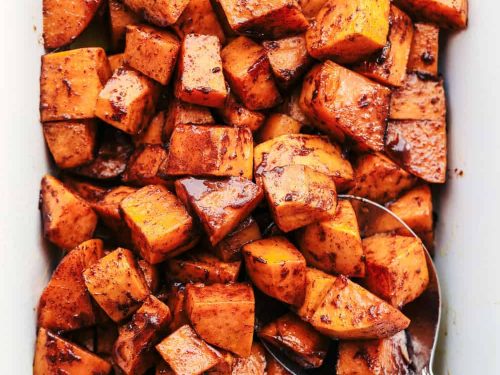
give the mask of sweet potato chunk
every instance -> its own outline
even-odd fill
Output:
[[[218,364],[206,372],[206,375],[231,375],[233,365],[236,361],[236,357],[231,353],[222,349],[218,349],[219,353],[221,354],[221,358]]]
[[[299,3],[302,9],[303,14],[308,18],[314,18],[318,13],[327,1],[328,0],[299,0]]]
[[[129,66],[137,70],[152,79],[165,86],[169,81],[175,66],[180,46],[178,39],[172,33],[144,25],[135,26],[127,25],[126,37],[125,60]]]
[[[140,133],[133,138],[133,140],[136,146],[144,145],[148,144],[155,145],[159,145],[163,144],[163,132],[168,116],[167,111],[159,111],[153,118],[150,122],[148,126]]]
[[[267,52],[268,59],[277,82],[283,88],[288,88],[294,84],[308,68],[312,64],[312,59],[307,53],[305,35],[300,35],[276,40],[263,42],[263,45]]]
[[[304,16],[298,3],[294,0],[290,1],[284,0],[271,0],[264,3],[258,0],[217,0],[224,12],[228,23],[232,30],[240,34],[261,38],[264,37],[271,39],[279,38],[287,35],[300,33],[306,30],[308,26],[308,22]]]
[[[416,176],[430,183],[444,183],[446,180],[447,158],[447,145],[446,122],[437,120],[433,121],[410,121],[390,121],[387,128],[386,141],[386,146],[387,152],[407,170]]]
[[[423,80],[416,74],[408,74],[402,87],[394,90],[391,96],[390,119],[399,120],[444,120],[446,115],[446,102],[444,88],[442,80]]]
[[[306,279],[306,261],[300,252],[284,237],[273,237],[270,238],[258,240],[243,246],[243,254],[245,261],[247,272],[253,283],[257,287],[266,294],[283,302],[293,305],[300,305],[304,302]]]
[[[344,276],[338,276],[324,299],[311,318],[310,323],[320,332],[332,338],[347,339],[365,339],[389,337],[408,327],[410,320],[398,310],[348,279]]]
[[[270,63],[264,48],[250,39],[245,37],[240,37],[235,39],[224,48],[221,54],[225,76],[234,92],[248,109],[253,110],[257,110],[269,108],[275,106],[282,100],[272,76]]]
[[[296,310],[297,315],[306,321],[310,321],[316,310],[322,302],[335,281],[335,277],[313,268],[307,267],[306,270],[306,275],[305,294],[304,303],[298,308]]]
[[[123,0],[125,4],[134,12],[142,15],[149,22],[161,27],[165,27],[174,24],[178,19],[188,4],[190,0]]]
[[[149,289],[152,293],[156,293],[158,291],[160,284],[160,274],[157,266],[153,265],[142,259],[138,259],[138,267],[144,278]]]
[[[100,200],[108,193],[109,189],[95,184],[66,175],[62,175],[61,180],[65,186],[78,196],[90,204],[94,209],[94,204]]]
[[[400,332],[389,338],[374,340],[352,341],[341,341],[339,345],[339,351],[336,372],[337,375],[369,374],[406,374],[409,370],[408,368],[410,360],[407,346],[406,333]]]
[[[62,47],[70,43],[83,32],[90,22],[99,8],[102,0],[75,0],[65,1],[63,7],[59,0],[43,0],[43,31],[44,45],[46,49],[53,49]]]
[[[111,48],[115,51],[122,51],[125,45],[126,31],[126,27],[129,25],[139,24],[141,20],[140,17],[125,6],[122,0],[108,0],[110,33]]]
[[[282,167],[290,165],[303,165],[309,167],[318,172],[324,173],[332,178],[338,190],[344,190],[352,185],[353,177],[353,170],[348,160],[343,157],[340,147],[334,143],[330,143],[327,137],[321,136],[301,134],[290,134],[277,137],[256,146],[254,152],[254,164],[256,180],[259,184],[264,172],[270,171],[277,167]]]
[[[62,182],[51,176],[47,175],[42,178],[40,195],[41,201],[41,208],[44,235],[49,241],[53,243],[61,249],[68,250],[91,238],[97,224],[97,216],[88,203],[70,191]]]
[[[105,52],[102,48],[82,48],[63,52],[53,53],[42,56],[42,64],[40,82],[40,113],[42,122],[93,118],[96,105],[96,100],[104,85],[111,75],[111,70]]]
[[[168,113],[165,124],[163,128],[162,138],[165,143],[169,142],[171,135],[175,128],[179,125],[191,124],[195,125],[214,124],[215,121],[208,108],[181,101],[173,97],[169,104],[167,113]]]
[[[232,128],[225,126],[205,126],[179,125],[174,130],[171,139],[168,158],[164,173],[169,176],[191,175],[196,176],[230,176],[252,178],[253,152],[253,140],[251,132],[248,128]]]
[[[186,294],[185,287],[181,285],[174,285],[171,289],[168,294],[167,303],[169,307],[171,312],[172,318],[169,324],[169,331],[171,332],[175,331],[184,325],[189,324],[189,320],[185,308],[185,298]]]
[[[220,54],[221,46],[219,40],[216,36],[209,35],[187,34],[183,41],[181,49],[178,67],[178,76],[175,88],[175,96],[183,101],[204,106],[213,107],[223,107],[227,96],[227,90],[222,69],[222,62]]]
[[[310,114],[322,130],[333,134],[337,139],[339,131],[354,140],[360,149],[371,149],[377,151],[383,150],[383,140],[389,108],[390,90],[383,86],[373,82],[359,74],[351,71],[330,61],[326,61],[311,71],[304,80],[300,102],[301,109],[306,113]]]
[[[320,334],[308,323],[302,320],[292,313],[289,313],[273,321],[262,328],[259,333],[260,338],[281,349],[295,362],[305,368],[316,368],[321,366],[326,356],[329,345],[329,340]]]
[[[104,257],[84,271],[84,280],[88,290],[99,305],[113,321],[117,322],[121,321],[131,315],[140,307],[142,302],[150,293],[143,276],[138,269],[136,261],[131,251],[122,248],[118,248]]]
[[[282,104],[278,107],[278,111],[282,113],[286,114],[304,125],[311,125],[312,123],[311,119],[308,116],[301,108],[299,103],[300,101],[301,91],[302,87],[300,85],[292,90],[289,96],[284,99]]]
[[[266,359],[266,352],[263,346],[258,342],[254,342],[251,348],[251,352],[249,356],[245,358],[236,358],[231,374],[232,375],[265,375],[266,373],[267,360]]]
[[[58,331],[62,330],[66,331],[78,329],[91,326],[95,323],[95,316],[90,296],[86,289],[82,273],[85,269],[93,264],[104,255],[103,250],[103,245],[101,240],[89,240],[81,244],[71,251],[67,256],[63,258],[54,272],[48,284],[41,295],[38,308],[38,326],[51,330]]]
[[[408,63],[407,70],[410,72],[415,72],[429,75],[433,77],[437,77],[438,71],[439,41],[439,29],[436,25],[425,23],[414,23],[414,33]]]
[[[355,212],[350,202],[346,200],[339,200],[335,217],[329,220],[311,224],[301,230],[297,236],[299,248],[306,259],[308,264],[329,273],[337,273],[355,277],[363,277],[365,269],[363,249],[358,225]]]
[[[220,360],[220,354],[197,336],[195,331],[187,325],[180,328],[169,336],[156,346],[156,349],[173,370],[175,374],[190,375],[198,375],[203,373],[216,365]]]
[[[243,105],[229,92],[224,107],[218,109],[217,111],[226,124],[237,127],[247,127],[253,132],[257,131],[261,127],[265,120],[265,115],[261,112],[250,110]]]
[[[218,243],[236,227],[243,219],[247,217],[260,202],[263,197],[263,193],[262,189],[251,181],[240,177],[233,177],[221,180],[216,180],[198,179],[190,177],[185,179],[177,180],[175,184],[177,195],[187,197],[188,206],[196,213],[209,237],[211,244],[215,246]]]
[[[264,125],[259,132],[259,138],[261,142],[265,142],[272,139],[283,135],[298,134],[302,128],[302,124],[286,114],[276,113],[270,115],[267,119]]]
[[[113,354],[114,362],[122,369],[125,374],[141,374],[154,365],[155,353],[153,346],[157,344],[162,335],[166,332],[168,324],[171,318],[169,307],[152,295],[145,299],[143,305],[133,316],[130,322],[120,327],[119,331],[119,335],[114,345]]]
[[[367,198],[380,203],[384,203],[396,198],[402,192],[414,186],[416,182],[416,178],[401,168],[385,156],[381,154],[364,154],[359,157],[356,162],[354,167],[355,175],[355,185],[350,191],[351,194]]]
[[[243,245],[256,240],[261,239],[261,233],[258,224],[252,217],[249,217],[244,220],[220,242],[215,246],[214,251],[215,255],[220,259],[225,262],[237,261],[237,260],[241,259],[240,251]]]
[[[382,51],[355,67],[356,71],[368,77],[385,85],[396,86],[401,86],[406,75],[406,71],[413,35],[413,26],[410,17],[395,6],[391,6],[390,15],[390,29],[387,42]]]
[[[468,16],[468,0],[397,0],[396,4],[406,10],[411,14],[418,18],[434,23],[443,28],[462,29],[467,26]]]
[[[95,111],[95,115],[111,125],[129,134],[136,134],[142,131],[144,127],[148,124],[154,114],[155,105],[157,94],[157,89],[154,84],[150,79],[138,72],[129,68],[121,67],[116,70],[108,81],[98,96]]]
[[[248,284],[235,283],[231,284],[216,284],[209,286],[188,285],[186,292],[186,312],[195,330],[204,340],[213,345],[230,351],[240,356],[245,357],[250,356],[253,337],[254,325],[255,301],[252,287]]]
[[[223,283],[236,282],[241,265],[241,261],[228,262],[228,263],[220,261],[217,257],[206,252],[198,252],[194,253],[190,252],[188,255],[180,258],[169,259],[166,264],[166,273],[168,278],[175,282],[187,283],[192,282],[200,282],[207,285],[217,283]]]
[[[390,0],[358,0],[344,1],[327,1],[319,11],[306,34],[307,48],[310,55],[318,59],[331,59],[340,63],[352,63],[362,59],[382,48],[386,43],[389,27]]]
[[[397,307],[401,307],[417,298],[427,288],[429,277],[425,254],[421,242],[417,238],[390,234],[378,234],[364,239],[363,243],[366,259],[366,275],[365,282],[368,289],[375,294]]]
[[[112,73],[120,67],[124,65],[124,60],[125,56],[124,53],[120,53],[120,54],[109,55],[108,58],[109,63]]]
[[[130,239],[130,231],[121,216],[120,209],[120,203],[128,196],[136,191],[137,189],[126,186],[120,186],[112,189],[93,205],[95,211],[105,225],[121,236],[126,239]]]
[[[162,185],[149,185],[130,195],[121,202],[120,207],[125,220],[132,233],[132,240],[135,246],[140,252],[142,257],[150,263],[154,264],[162,262],[178,248],[192,241],[193,220],[179,200]]]
[[[112,368],[109,363],[95,355],[57,336],[44,328],[40,328],[37,335],[33,373],[35,375],[51,375],[59,373],[65,373],[75,375],[86,375],[90,373],[104,375],[109,374]]]
[[[167,183],[158,176],[159,168],[167,157],[168,153],[163,147],[162,145],[149,145],[149,144],[137,149],[131,157],[127,165],[127,168],[123,174],[122,179],[125,183],[127,183],[138,186],[143,186],[153,184],[163,184]]]
[[[278,227],[284,232],[288,232],[318,221],[326,220],[335,216],[337,201],[337,194],[334,182],[329,176],[302,165],[291,165],[293,166],[278,167],[268,172],[264,172],[263,177],[263,185],[273,218]]]

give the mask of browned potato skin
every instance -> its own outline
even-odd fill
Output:
[[[284,237],[272,237],[270,238],[258,240],[243,246],[242,252],[245,260],[246,270],[253,284],[266,294],[288,304],[299,306],[304,302],[306,279],[306,261],[300,252]]]
[[[213,251],[216,256],[224,262],[229,262],[241,260],[241,248],[246,244],[253,241],[261,239],[261,233],[258,224],[252,217],[249,217],[244,220],[220,242],[215,247]]]
[[[335,278],[333,285],[322,302],[311,317],[310,323],[320,332],[332,338],[345,339],[368,339],[389,337],[408,327],[410,320],[398,310],[369,292],[365,289],[341,275]]]
[[[230,284],[216,284],[209,286],[189,284],[186,289],[186,295],[185,306],[187,314],[192,325],[201,338],[211,344],[243,357],[248,357],[251,352],[254,328],[255,302],[253,290],[249,284],[237,283]]]
[[[299,307],[295,309],[298,316],[299,316],[306,321],[310,321],[316,310],[321,304],[336,280],[336,278],[321,271],[314,268],[307,267],[305,273],[306,277],[305,290],[305,296],[303,304]]]
[[[190,0],[124,0],[125,5],[129,7],[133,11],[138,14],[141,14],[148,22],[161,27],[165,27],[173,24],[177,21],[188,4]]]
[[[429,75],[433,77],[437,77],[438,73],[439,41],[439,27],[435,25],[427,23],[414,23],[414,34],[409,57],[407,69],[410,72],[415,72]]]
[[[44,328],[40,328],[37,337],[33,370],[33,375],[51,375],[59,373],[65,373],[75,375],[87,375],[90,373],[97,375],[105,375],[110,373],[112,367],[109,363],[95,355],[59,337]]]
[[[99,305],[113,321],[117,322],[121,321],[134,313],[140,306],[143,300],[151,294],[142,274],[139,270],[135,259],[131,251],[119,247],[118,249],[110,253],[96,263],[85,270],[83,274],[86,287]]]
[[[82,274],[85,269],[93,264],[104,255],[102,241],[97,239],[84,242],[71,251],[67,256],[63,258],[54,272],[49,282],[41,295],[38,307],[38,326],[51,330],[58,331],[62,330],[67,331],[78,329],[91,326],[95,323],[95,315],[90,296],[87,292]]]
[[[114,363],[120,367],[125,374],[142,374],[154,364],[156,358],[154,349],[152,348],[166,332],[171,316],[169,308],[163,303],[155,297],[151,295],[145,299],[143,305],[133,316],[130,322],[124,325],[119,328],[119,335],[114,345],[113,352]]]
[[[355,212],[350,202],[346,200],[339,200],[334,218],[329,220],[311,224],[300,230],[297,234],[297,238],[298,246],[308,263],[310,265],[328,273],[336,273],[354,277],[363,277],[365,273],[364,254],[358,225]]]
[[[53,53],[42,56],[42,64],[40,82],[40,116],[42,122],[82,119],[93,118],[96,105],[96,100],[100,92],[111,75],[111,70],[105,52],[102,48],[84,48],[61,52]]]
[[[327,175],[303,165],[291,165],[283,167],[278,167],[270,171],[263,173],[263,185],[272,216],[277,226],[284,232],[288,232],[318,221],[326,220],[335,216],[337,204],[337,194],[334,181]]]
[[[168,328],[170,332],[174,332],[181,327],[190,323],[186,312],[185,305],[185,300],[186,294],[185,287],[181,285],[174,285],[169,292],[167,300],[167,304],[170,309],[172,317]]]
[[[260,38],[276,39],[287,35],[300,33],[306,30],[308,26],[308,22],[302,13],[298,2],[294,0],[271,0],[264,3],[257,0],[244,1],[242,0],[217,0],[224,12],[227,21],[232,30],[240,34]]]
[[[110,32],[110,40],[113,51],[122,51],[125,45],[126,31],[126,27],[129,25],[139,24],[141,21],[140,17],[125,6],[122,0],[108,0]]]
[[[169,259],[166,263],[166,271],[167,277],[175,282],[187,283],[194,282],[200,282],[208,285],[216,283],[224,283],[236,282],[242,262],[238,261],[225,263],[221,261],[216,257],[207,252],[190,252],[187,256],[179,258]]]
[[[429,275],[426,261],[425,252],[420,241],[417,238],[390,234],[377,234],[362,240],[366,258],[366,271],[365,284],[369,290],[398,308],[414,300],[423,293],[429,282]]]
[[[405,78],[411,45],[413,38],[413,26],[411,18],[395,6],[391,5],[390,16],[390,28],[388,40],[381,52],[376,54],[367,60],[355,67],[354,70],[382,84],[392,86],[401,86]]]
[[[413,16],[419,19],[437,24],[440,28],[463,29],[467,27],[468,17],[468,0],[396,0],[396,4]]]
[[[153,293],[158,292],[160,285],[160,273],[158,267],[155,265],[153,265],[142,259],[137,260],[138,268],[142,274],[145,280],[149,290]]]
[[[41,193],[40,191],[41,204],[40,209],[42,214],[43,230],[45,238],[59,247],[64,250],[68,250],[91,238],[97,224],[97,216],[88,203],[76,195],[61,182],[52,176],[46,175],[41,182]]]
[[[145,75],[164,85],[168,83],[172,75],[177,60],[177,56],[180,48],[180,43],[175,35],[169,32],[144,25],[129,25],[126,29],[126,35],[125,62],[131,67],[138,70]]]
[[[166,121],[163,128],[162,138],[164,143],[168,143],[175,128],[179,125],[190,124],[199,125],[214,124],[215,121],[209,109],[205,107],[199,106],[181,101],[176,98],[172,98],[168,107]]]
[[[57,0],[43,0],[43,33],[44,45],[46,49],[53,49],[65,46],[70,43],[84,31],[101,5],[102,0],[72,0],[64,2],[64,6]]]
[[[285,114],[279,113],[274,113],[269,116],[266,121],[264,125],[260,130],[258,134],[258,138],[260,142],[265,142],[271,139],[276,138],[283,135],[298,134],[302,128],[302,124],[291,117]]]
[[[122,181],[135,186],[142,186],[158,184],[159,185],[166,184],[168,183],[158,176],[160,166],[167,159],[168,153],[163,147],[162,145],[154,145],[148,144],[141,147],[137,148],[128,161],[127,168],[122,176]]]
[[[240,358],[236,358],[233,367],[232,371],[229,375],[265,375],[267,366],[266,351],[262,345],[258,342],[253,342],[251,349],[251,353],[248,357]]]
[[[252,169],[253,163],[253,139],[251,131],[247,128],[233,128],[225,126],[204,126],[180,125],[175,128],[171,138],[169,153],[166,166],[162,171],[166,176],[180,176],[184,175],[201,176],[216,176],[221,177],[228,176],[243,177],[251,180],[253,173]]]
[[[329,344],[329,340],[320,334],[308,323],[302,320],[292,313],[289,313],[273,321],[262,328],[259,333],[260,338],[281,349],[294,361],[304,368],[317,368],[321,366],[328,350]]]
[[[163,358],[171,367],[175,374],[192,375],[198,375],[203,373],[216,365],[220,360],[220,354],[197,336],[195,331],[187,325],[180,328],[169,336],[156,346],[157,350]]]
[[[411,173],[429,183],[446,183],[447,156],[447,140],[446,125],[445,121],[435,120],[428,120],[415,121],[409,120],[407,121],[390,121],[387,128],[386,141],[386,149],[390,156]]]
[[[266,49],[268,58],[273,72],[277,82],[282,88],[287,89],[291,87],[306,71],[312,63],[312,59],[308,54],[306,47],[306,43],[305,36],[303,35],[294,36],[277,40],[263,42],[263,47]]]
[[[275,106],[281,102],[281,97],[273,78],[270,63],[264,48],[250,39],[245,37],[238,37],[232,41],[222,50],[221,54],[225,76],[232,90],[245,106],[251,110],[259,110],[269,108]]]
[[[359,149],[363,150],[368,149],[380,152],[383,148],[383,140],[389,109],[390,89],[374,82],[359,74],[338,65],[330,61],[326,61],[312,69],[304,80],[300,101],[301,109],[313,119],[316,126],[339,139],[339,132],[353,139]]]

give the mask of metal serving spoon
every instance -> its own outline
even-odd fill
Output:
[[[412,369],[416,375],[433,375],[432,367],[439,328],[441,313],[441,292],[437,273],[433,262],[427,248],[424,246],[429,274],[429,284],[426,290],[420,297],[403,308],[403,313],[412,320],[407,330],[409,351]],[[292,361],[282,352],[278,349],[262,341],[263,345],[271,355],[293,375],[333,374],[336,364],[336,353],[331,354],[326,358],[322,367],[314,370],[305,370]],[[385,207],[368,199],[350,195],[339,195],[339,199],[356,201],[366,213],[383,211],[391,216],[404,228],[414,236],[418,238],[414,231],[396,215]]]

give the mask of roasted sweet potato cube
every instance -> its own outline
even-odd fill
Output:
[[[350,191],[351,194],[362,197],[381,203],[385,203],[396,198],[402,192],[409,189],[414,186],[416,182],[416,178],[401,168],[385,156],[381,154],[364,154],[359,157],[354,165],[355,185]]]
[[[320,124],[319,128],[337,137],[339,131],[354,140],[359,149],[371,149],[380,152],[383,148],[383,140],[389,109],[390,89],[371,81],[365,77],[330,61],[326,61],[312,70],[305,78],[300,101],[300,105],[303,111],[310,114]]]
[[[253,138],[251,132],[248,128],[233,128],[225,126],[206,126],[180,125],[175,128],[171,138],[169,154],[164,172],[167,176],[180,176],[184,175],[201,176],[230,176],[252,178],[253,154]]]
[[[360,60],[383,48],[386,43],[389,27],[390,0],[358,0],[350,1],[344,0],[342,1],[327,1],[319,11],[306,34],[307,48],[310,55],[318,59],[331,59],[340,63],[352,63]]]
[[[310,321],[316,310],[322,302],[335,281],[335,277],[313,268],[307,267],[305,272],[306,278],[304,303],[298,308],[296,310],[297,315],[306,321]]]
[[[310,324],[302,320],[292,313],[289,313],[269,323],[259,331],[259,337],[269,343],[281,349],[296,363],[305,368],[317,368],[322,365],[327,353],[329,346],[329,340],[316,331]]]
[[[284,98],[283,103],[278,107],[278,111],[282,113],[286,114],[294,119],[304,125],[310,125],[312,124],[311,120],[301,108],[299,103],[302,89],[301,84],[291,91],[289,96]]]
[[[446,99],[442,80],[425,80],[421,78],[416,74],[408,74],[404,82],[403,86],[394,90],[391,96],[390,119],[399,120],[444,120],[446,116]]]
[[[244,219],[253,211],[263,198],[263,192],[261,188],[250,180],[239,177],[232,177],[227,179],[219,180],[198,179],[191,177],[179,180],[175,183],[177,194],[187,196],[189,207],[195,212],[209,237],[210,242],[214,246],[218,243],[235,228]]]
[[[159,168],[167,157],[169,153],[163,147],[162,145],[152,145],[148,144],[137,149],[128,161],[127,168],[122,176],[122,180],[126,183],[138,186],[142,186],[156,184],[164,184],[167,183],[158,176]]]
[[[168,324],[171,318],[170,311],[167,305],[163,303],[155,297],[151,295],[145,299],[143,304],[139,310],[134,314],[130,322],[124,325],[119,328],[119,335],[114,345],[113,355],[114,363],[120,367],[125,374],[141,374],[154,365],[156,354],[153,347],[167,331]]]
[[[265,120],[265,115],[261,112],[250,110],[242,104],[229,92],[224,107],[217,109],[217,111],[226,124],[237,127],[247,127],[253,132],[257,131],[261,127]]]
[[[144,145],[146,144],[159,145],[163,144],[163,132],[165,125],[167,121],[168,115],[167,111],[160,111],[154,116],[147,127],[140,133],[133,138],[134,142],[136,146]]]
[[[97,224],[97,216],[88,203],[75,194],[60,181],[52,176],[47,175],[42,178],[40,197],[44,237],[61,249],[68,250],[91,238]]]
[[[133,13],[129,8],[125,6],[122,0],[108,0],[110,35],[111,46],[114,51],[122,51],[125,45],[126,31],[126,27],[129,25],[139,24],[141,20],[138,14]]]
[[[152,293],[156,293],[158,291],[160,284],[160,273],[157,266],[153,265],[142,259],[138,259],[138,267],[144,277],[144,278],[149,289]]]
[[[390,15],[390,29],[388,39],[386,44],[382,50],[355,67],[356,71],[372,79],[385,85],[394,86],[401,86],[405,78],[407,66],[411,45],[413,38],[413,27],[411,18],[395,6],[391,6]]]
[[[468,16],[468,0],[397,0],[396,4],[406,10],[412,15],[417,18],[437,24],[439,27],[457,29],[462,29],[467,26]]]
[[[363,277],[365,272],[364,257],[360,234],[355,212],[351,204],[348,200],[339,200],[335,217],[329,220],[311,224],[300,230],[297,236],[298,246],[308,263],[310,265],[329,273],[336,273],[354,277]]]
[[[410,72],[414,72],[429,75],[436,78],[438,74],[439,39],[439,27],[435,25],[427,23],[414,23],[414,33],[409,57],[407,69]]]
[[[178,125],[190,124],[197,125],[214,124],[215,121],[209,109],[208,108],[181,101],[173,97],[169,104],[167,113],[168,113],[165,124],[163,128],[163,133],[162,138],[165,143],[169,142],[172,133]]]
[[[299,134],[302,127],[302,124],[288,115],[280,113],[274,113],[269,116],[266,120],[264,126],[260,129],[258,138],[261,142],[265,142],[274,138],[284,135]]]
[[[81,180],[68,175],[61,175],[61,182],[75,194],[90,204],[94,209],[94,204],[100,200],[107,194],[109,190],[105,187],[94,184],[85,180]]]
[[[153,82],[148,78],[140,73],[130,68],[120,67],[115,71],[98,96],[95,111],[95,115],[111,125],[129,134],[139,134],[149,122],[154,114],[155,106],[157,95],[157,89]]]
[[[228,81],[231,88],[236,95],[249,110],[259,110],[269,108],[279,104],[281,97],[273,78],[270,63],[264,48],[247,37],[239,37],[230,42],[221,52],[222,59],[225,76]]]
[[[337,375],[369,374],[404,374],[409,372],[410,359],[408,351],[406,335],[404,330],[389,338],[373,340],[347,341],[341,341],[339,344],[339,351],[336,372]]]
[[[430,183],[444,183],[446,180],[447,158],[447,143],[446,124],[443,120],[426,121],[428,120],[415,121],[409,120],[407,121],[390,121],[387,128],[386,141],[386,149],[393,159],[397,161],[408,171],[414,175]]]
[[[120,186],[112,189],[93,205],[94,210],[97,213],[104,224],[115,232],[126,238],[130,238],[130,232],[123,219],[120,212],[120,203],[128,196],[136,191],[137,189],[126,186]]]
[[[254,285],[258,287],[261,291],[270,296],[288,304],[300,306],[304,302],[306,279],[306,261],[300,252],[284,237],[270,237],[272,238],[263,239],[244,245],[242,251],[245,261],[247,272]]]
[[[232,370],[231,375],[261,375],[266,374],[266,368],[267,364],[266,355],[266,351],[260,342],[255,342],[252,344],[250,356],[242,358],[240,357],[235,359]]]
[[[410,320],[398,310],[360,286],[341,275],[335,278],[335,281],[322,302],[310,320],[311,324],[320,332],[332,338],[347,339],[368,339],[389,337],[408,327]]]
[[[40,328],[37,335],[33,373],[35,375],[50,375],[60,373],[64,373],[78,375],[84,375],[89,373],[106,375],[110,373],[112,368],[108,362],[89,352],[57,336],[44,328]]]
[[[227,96],[227,90],[222,68],[221,51],[221,47],[219,39],[215,36],[209,35],[187,34],[183,41],[181,49],[178,67],[178,75],[175,87],[175,96],[183,101],[199,105],[211,107],[223,107]]]
[[[429,280],[429,275],[426,260],[425,251],[420,240],[410,237],[391,234],[377,234],[362,240],[366,258],[366,273],[365,282],[368,289],[375,294],[397,307],[401,307],[417,298],[427,287]]]
[[[263,45],[267,52],[267,54],[272,70],[278,84],[283,88],[288,88],[294,84],[306,71],[312,63],[312,59],[307,53],[305,36],[303,35],[294,36],[277,40],[263,42]]]
[[[239,0],[217,0],[224,12],[228,23],[232,30],[240,34],[262,38],[276,39],[287,35],[300,33],[306,30],[308,26],[308,22],[303,14],[299,5],[296,0],[289,1],[285,0],[273,0],[263,3],[258,0],[251,0],[247,1]]]
[[[142,15],[148,22],[161,27],[165,27],[174,24],[178,19],[188,4],[190,0],[123,0],[125,4],[134,12]]]
[[[227,262],[223,262],[213,255],[207,252],[191,252],[185,257],[169,259],[166,263],[166,273],[168,278],[175,282],[187,283],[192,282],[200,282],[207,285],[217,283],[223,283],[236,282],[241,265],[241,261]]]
[[[89,292],[100,306],[113,321],[119,322],[133,314],[140,307],[143,300],[150,295],[150,291],[133,255],[131,251],[123,248],[118,248],[104,257],[88,268],[83,273],[86,286]]]
[[[324,173],[332,178],[338,190],[342,191],[350,187],[353,181],[353,170],[348,160],[343,157],[341,148],[336,144],[329,142],[328,138],[323,136],[300,134],[290,134],[277,137],[256,146],[254,150],[254,165],[256,180],[259,184],[263,173],[272,170],[277,167],[282,167],[290,165],[303,165],[311,168],[318,172]]]
[[[192,325],[201,338],[211,344],[246,358],[250,355],[253,338],[255,306],[255,301],[252,287],[248,284],[238,283],[230,284],[215,284],[210,286],[188,285],[186,291],[186,299],[185,303],[186,311]]]
[[[179,200],[162,185],[149,185],[130,195],[121,202],[120,207],[125,220],[132,233],[132,240],[135,246],[140,252],[142,257],[150,263],[155,264],[163,261],[176,249],[192,241],[193,220]]]
[[[203,373],[216,365],[220,360],[220,354],[198,337],[195,331],[187,325],[180,328],[169,336],[156,346],[156,349],[176,374],[191,375],[198,375]]]
[[[126,37],[125,60],[129,66],[137,70],[152,79],[164,85],[168,83],[172,75],[176,63],[177,57],[180,47],[180,43],[175,35],[167,31],[144,25],[127,25]]]
[[[108,59],[110,66],[112,73],[120,67],[124,65],[125,54],[123,53],[119,53],[121,54],[116,54],[108,56]]]
[[[303,14],[308,18],[314,18],[318,13],[327,1],[328,0],[299,0],[299,3],[302,9]]]
[[[167,300],[167,304],[169,307],[171,312],[172,318],[169,324],[169,332],[177,331],[176,330],[184,325],[189,324],[189,320],[185,308],[185,298],[186,294],[185,287],[181,285],[174,285],[168,294]]]
[[[98,10],[102,0],[94,0],[90,1],[84,0],[74,0],[66,2],[63,7],[58,0],[43,0],[43,33],[44,45],[46,49],[53,49],[62,47],[71,43],[84,31]]]
[[[102,48],[84,48],[49,54],[42,56],[42,62],[40,82],[40,113],[42,122],[82,119],[93,118],[96,106],[96,100],[104,85],[111,75],[111,70],[105,52]]]
[[[82,273],[85,269],[93,264],[104,255],[103,250],[103,245],[101,240],[89,240],[79,245],[61,260],[40,298],[38,309],[38,326],[51,330],[58,331],[62,330],[67,331],[78,329],[91,326],[95,323],[95,316],[92,304],[91,298],[86,289]]]
[[[252,217],[249,217],[244,220],[221,241],[215,246],[214,251],[215,255],[224,262],[228,262],[240,260],[241,256],[240,252],[243,245],[256,240],[261,239],[261,233],[258,224]]]
[[[94,158],[94,151],[96,144],[96,122],[92,120],[82,120],[78,121],[47,122],[43,124],[43,129],[45,140],[57,166],[63,169],[72,168],[88,163]]]
[[[270,207],[272,216],[275,222],[280,229],[285,232],[291,231],[315,222],[329,219],[335,216],[337,201],[337,195],[335,184],[330,176],[314,170],[312,168],[302,165],[292,165],[284,167],[278,167],[268,172],[264,172],[263,177],[263,184],[267,200]]]

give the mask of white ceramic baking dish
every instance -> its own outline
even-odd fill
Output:
[[[444,297],[442,329],[435,375],[500,375],[500,263],[499,230],[500,197],[500,63],[498,17],[500,6],[496,0],[470,0],[470,25],[468,30],[451,37],[442,56],[449,97],[449,142],[450,180],[441,192],[437,210],[439,214],[436,261],[439,268]],[[54,256],[44,246],[40,233],[40,220],[37,208],[40,177],[48,171],[49,165],[38,120],[38,89],[39,63],[41,52],[41,0],[2,1],[0,27],[0,116],[1,120],[0,145],[0,313],[0,374],[30,375],[35,337],[35,309],[38,298],[50,274],[50,261]]]

